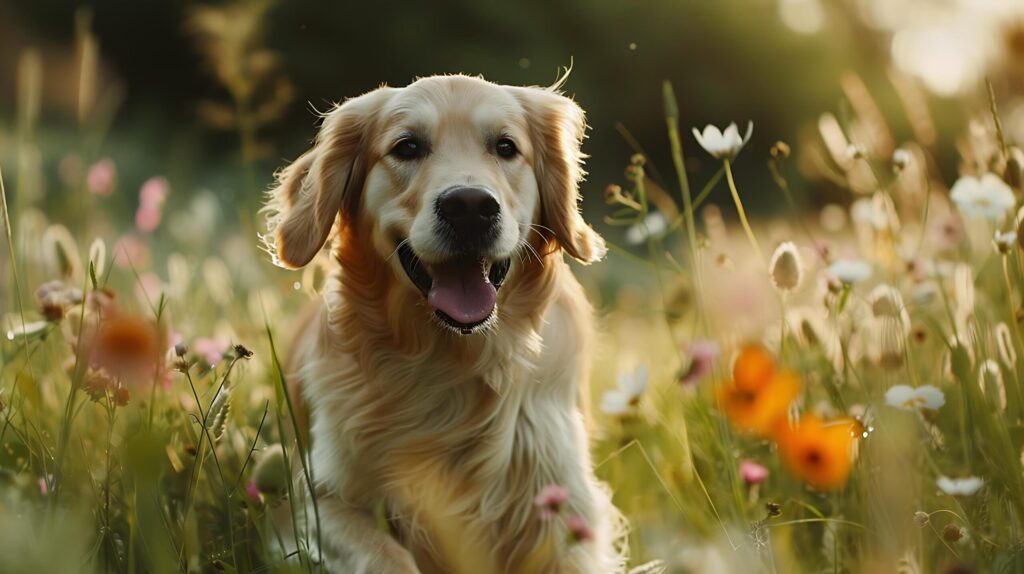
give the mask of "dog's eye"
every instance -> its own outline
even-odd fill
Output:
[[[514,157],[518,154],[518,150],[514,142],[510,139],[506,138],[502,138],[497,141],[495,148],[497,155],[503,158],[509,159]]]
[[[422,143],[412,138],[405,138],[398,142],[393,148],[391,154],[402,160],[414,160],[424,156],[425,147]]]

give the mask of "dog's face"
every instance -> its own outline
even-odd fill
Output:
[[[512,268],[537,255],[536,245],[555,245],[584,263],[604,256],[604,241],[584,223],[577,209],[577,185],[582,174],[580,145],[585,127],[583,113],[574,102],[550,89],[501,86],[463,75],[424,78],[404,88],[382,88],[346,102],[327,113],[314,147],[279,175],[279,184],[272,192],[269,240],[277,262],[289,268],[304,266],[320,251],[338,217],[390,267],[398,283],[424,297],[428,311],[443,325],[466,335],[495,322],[498,294]]]

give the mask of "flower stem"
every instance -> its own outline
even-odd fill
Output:
[[[742,225],[750,243],[762,263],[766,265],[767,263],[751,228],[735,184],[731,168],[730,160],[727,157],[724,161],[725,171],[729,187],[737,209]]]

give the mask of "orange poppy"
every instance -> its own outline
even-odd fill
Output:
[[[785,418],[788,407],[799,391],[800,385],[798,378],[790,371],[778,370],[774,360],[764,348],[754,345],[743,348],[736,361],[733,370],[733,381],[719,388],[718,395],[719,405],[736,428],[742,431],[764,436],[770,434],[780,420]]]
[[[776,430],[776,440],[782,461],[794,477],[820,490],[827,491],[840,490],[845,484],[851,471],[853,462],[853,450],[856,440],[854,435],[857,423],[849,419],[841,419],[827,423],[812,415],[806,415],[794,426],[782,422]]]

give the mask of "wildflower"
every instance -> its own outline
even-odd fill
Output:
[[[656,210],[646,215],[642,222],[635,223],[628,228],[626,232],[626,241],[632,245],[638,245],[643,243],[653,236],[657,236],[664,232],[668,227],[668,223],[664,215]]]
[[[769,274],[773,284],[781,293],[785,294],[795,289],[801,281],[803,272],[802,261],[795,245],[789,241],[785,241],[778,246],[769,263]]]
[[[751,485],[761,484],[767,479],[769,472],[767,468],[751,460],[743,459],[739,465],[739,474],[746,484]]]
[[[983,362],[979,371],[979,384],[983,393],[987,394],[993,391],[997,394],[998,408],[1005,410],[1007,405],[1007,401],[1005,385],[998,363],[990,359]]]
[[[992,220],[999,220],[1015,205],[1015,198],[1011,189],[1004,181],[994,174],[988,173],[979,178],[968,176],[963,176],[954,183],[950,193],[950,197],[964,215]]]
[[[689,345],[690,365],[680,379],[679,383],[685,387],[692,387],[711,372],[713,362],[718,357],[719,353],[718,345],[712,341],[694,341]]]
[[[953,523],[948,523],[943,529],[943,538],[948,542],[959,542],[964,536],[964,531],[957,525]]]
[[[193,351],[207,362],[212,368],[223,359],[225,353],[231,348],[230,341],[223,337],[216,337],[214,338],[199,338],[194,341],[192,347]]]
[[[856,422],[846,418],[825,424],[817,416],[807,415],[794,426],[786,424],[779,425],[776,438],[782,460],[795,477],[817,489],[825,491],[839,490],[845,485],[852,467],[852,450],[855,440],[853,432]]]
[[[952,479],[941,475],[937,480],[937,485],[941,491],[948,495],[955,496],[969,496],[974,494],[984,485],[984,481],[980,478],[976,477],[971,477],[959,479]]]
[[[1014,245],[1017,243],[1017,231],[1001,232],[997,230],[994,235],[993,243],[998,253],[1004,255],[1009,254]]]
[[[588,542],[593,541],[594,537],[593,531],[589,523],[586,519],[579,515],[576,514],[565,517],[564,522],[573,541],[577,543],[582,542]]]
[[[748,125],[745,135],[741,138],[737,127],[735,123],[730,123],[723,133],[718,127],[708,124],[701,133],[694,127],[692,131],[699,144],[710,154],[717,159],[734,159],[752,136],[753,126],[752,120]]]
[[[100,238],[96,238],[90,246],[88,254],[88,261],[91,263],[93,272],[97,278],[102,277],[105,269],[106,259],[106,243]]]
[[[1005,322],[1001,322],[995,328],[994,333],[1000,358],[1008,368],[1013,369],[1017,360],[1017,356],[1010,331],[1009,327]]]
[[[233,348],[237,357],[236,358],[249,360],[254,354],[254,353],[246,347],[240,344],[236,344]]]
[[[90,369],[86,373],[82,381],[81,387],[82,391],[88,395],[92,401],[97,402],[103,399],[106,395],[108,390],[114,388],[115,383],[111,377],[101,370],[94,370]]]
[[[104,158],[92,165],[89,169],[86,178],[86,187],[89,192],[96,195],[107,196],[111,194],[114,190],[116,182],[116,168],[112,160],[108,158]]]
[[[832,263],[827,269],[827,273],[846,286],[868,279],[872,274],[872,270],[871,265],[863,261],[857,260],[840,259]]]
[[[178,341],[174,346],[174,355],[180,358],[184,357],[188,350],[187,345],[182,341]]]
[[[152,232],[158,227],[161,221],[164,202],[169,190],[169,185],[166,179],[162,177],[152,177],[145,182],[140,190],[140,205],[136,213],[135,219],[138,230],[144,233]]]
[[[280,495],[287,491],[289,477],[283,447],[279,444],[275,444],[268,447],[259,458],[254,469],[252,480],[259,492],[265,494]]]
[[[130,397],[130,393],[128,389],[122,386],[118,386],[114,391],[112,395],[112,399],[114,404],[121,407],[125,406],[129,403]]]
[[[893,170],[898,173],[906,168],[912,160],[912,155],[907,149],[899,148],[893,152],[892,159]]]
[[[730,384],[720,387],[718,394],[719,405],[736,428],[741,430],[763,435],[769,434],[778,421],[785,418],[788,407],[799,391],[799,381],[793,373],[783,370],[777,370],[774,360],[762,347],[752,345],[744,348],[737,359],[733,371],[733,379]]]
[[[930,520],[930,515],[922,511],[918,511],[914,513],[913,518],[914,522],[919,528],[923,528],[929,524]]]
[[[873,314],[876,318],[901,318],[906,312],[900,292],[894,287],[882,284],[877,286],[869,295],[868,298]]]
[[[35,295],[39,303],[41,314],[49,321],[58,321],[64,318],[68,307],[82,302],[82,291],[77,288],[68,286],[63,281],[49,281],[38,288]]]
[[[253,502],[258,503],[262,503],[263,499],[262,495],[259,490],[255,482],[251,481],[246,483],[245,490],[246,493]]]
[[[569,492],[563,487],[555,484],[551,484],[544,487],[534,500],[534,504],[540,509],[540,519],[547,520],[557,515],[561,512],[562,507],[567,501],[569,497]]]
[[[638,405],[641,396],[645,390],[648,383],[648,374],[646,366],[640,365],[632,375],[625,373],[620,373],[617,380],[617,388],[605,392],[602,399],[601,410],[607,414],[615,416],[623,416]]]
[[[154,323],[139,317],[123,313],[117,313],[102,322],[96,337],[93,357],[96,364],[118,375],[137,375],[154,367],[157,354],[157,332]]]
[[[912,411],[925,409],[930,410],[937,410],[945,404],[944,393],[939,389],[931,385],[924,385],[916,388],[905,385],[895,385],[886,392],[886,404],[899,409]]]

